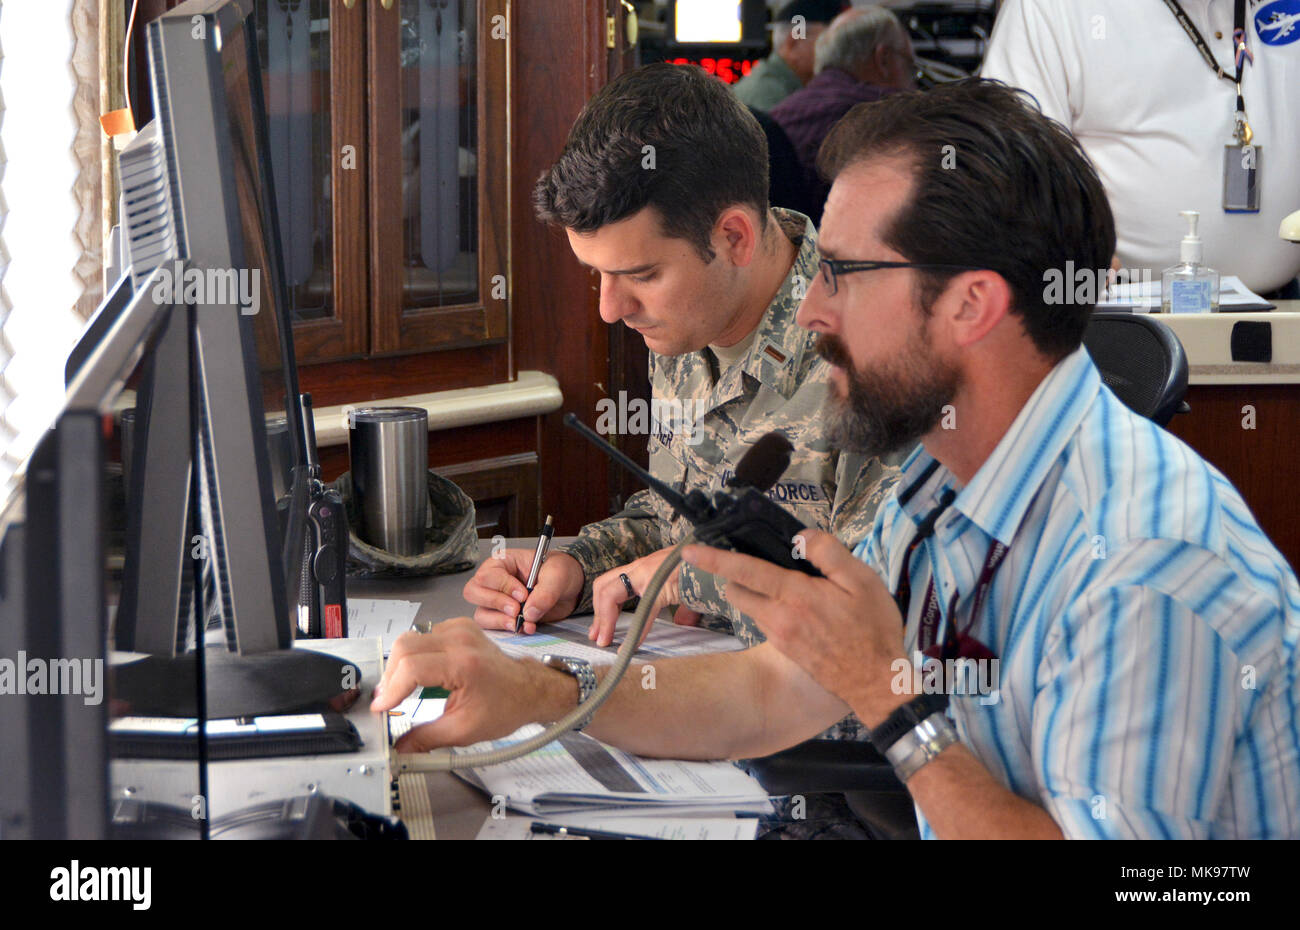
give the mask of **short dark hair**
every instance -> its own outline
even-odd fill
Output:
[[[714,259],[710,234],[723,209],[739,204],[753,206],[760,215],[760,228],[765,228],[768,209],[768,155],[766,138],[756,119],[722,82],[697,67],[660,63],[625,72],[596,93],[581,112],[556,163],[538,179],[533,202],[540,220],[588,233],[653,206],[659,215],[665,235],[690,241],[707,263]],[[652,152],[654,169],[642,166]]]
[[[1006,279],[1014,296],[1013,308],[1040,353],[1057,360],[1080,346],[1093,306],[1070,301],[1048,307],[1045,298],[1046,274],[1056,268],[1063,274],[1069,262],[1095,273],[1110,266],[1115,247],[1114,220],[1105,190],[1090,160],[1066,128],[1044,116],[1023,92],[996,81],[972,79],[941,85],[924,92],[905,92],[854,107],[827,137],[819,153],[818,168],[828,181],[850,166],[870,157],[899,155],[913,162],[913,191],[882,239],[910,261],[951,264],[992,269]],[[956,273],[920,272],[922,306],[928,307]]]

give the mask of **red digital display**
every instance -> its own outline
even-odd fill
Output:
[[[756,61],[723,57],[718,58],[704,57],[697,59],[684,57],[668,59],[670,64],[681,65],[695,64],[699,66],[709,73],[729,84],[734,84],[751,71]]]

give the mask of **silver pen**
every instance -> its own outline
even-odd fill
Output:
[[[527,594],[531,595],[554,533],[554,528],[552,524],[552,516],[548,515],[541,532],[527,582],[526,587]],[[515,623],[515,633],[521,632],[524,624],[523,604],[521,604]]]

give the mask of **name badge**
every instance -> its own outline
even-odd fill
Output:
[[[1224,150],[1223,209],[1229,213],[1258,213],[1260,209],[1259,177],[1261,154],[1261,146],[1253,144],[1227,144]]]

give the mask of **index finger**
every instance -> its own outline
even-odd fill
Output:
[[[390,661],[381,686],[381,690],[371,703],[371,710],[378,712],[387,711],[398,705],[419,686],[436,686],[445,683],[447,664],[445,653],[425,653],[404,655],[396,663]]]
[[[385,694],[390,690],[389,683],[401,661],[412,656],[430,653],[446,652],[448,637],[454,637],[458,634],[457,624],[461,618],[456,618],[434,625],[430,631],[423,633],[412,630],[402,634],[396,639],[388,657],[377,689]]]

